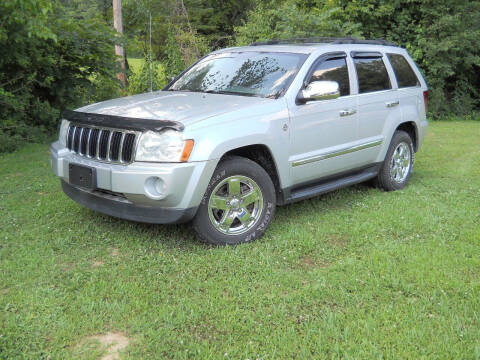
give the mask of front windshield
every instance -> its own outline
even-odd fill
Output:
[[[173,91],[182,91],[203,92],[249,96],[268,97],[278,98],[286,90],[306,58],[304,54],[284,53],[244,52],[232,52],[211,55],[206,57],[196,64],[167,89]]]

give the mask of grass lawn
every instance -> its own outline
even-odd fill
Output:
[[[269,359],[356,358],[452,358],[479,359],[480,352],[480,122],[451,122],[432,122],[426,142],[418,154],[411,183],[405,190],[389,193],[361,185],[281,208],[266,235],[260,241],[231,248],[211,248],[197,241],[190,226],[153,226],[114,219],[83,208],[62,194],[59,182],[51,173],[47,145],[31,145],[15,153],[0,156],[0,358],[97,359],[118,349],[124,359],[153,358]]]
[[[143,65],[145,60],[142,58],[127,58],[129,66],[132,72],[139,72],[141,69]],[[162,66],[160,62],[154,62],[156,63],[159,70],[162,69]]]

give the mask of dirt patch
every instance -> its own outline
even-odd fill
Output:
[[[309,255],[304,255],[306,256],[301,257],[299,263],[300,267],[307,268],[307,269],[318,268],[325,268],[329,266],[330,265],[326,262],[314,259]]]
[[[65,263],[60,265],[61,269],[65,272],[69,272],[73,270],[75,265],[74,263]]]
[[[341,248],[345,248],[347,246],[348,242],[346,238],[342,236],[338,235],[329,235],[327,238],[328,240],[331,244]]]
[[[100,360],[120,360],[120,352],[125,349],[128,345],[130,341],[128,337],[121,333],[117,332],[110,332],[106,334],[97,335],[86,338],[79,343],[78,347],[83,347],[85,344],[98,343],[100,348],[95,350],[101,350],[103,354]]]
[[[11,290],[8,288],[2,288],[4,289],[0,289],[0,295],[4,295],[9,294],[7,293]]]
[[[91,265],[92,268],[94,268],[102,266],[104,263],[103,261],[97,260],[98,261],[94,261]]]
[[[119,256],[119,254],[120,254],[118,249],[117,248],[113,248],[112,250],[111,248],[110,255],[110,256],[115,257]]]
[[[213,325],[206,323],[191,326],[190,331],[196,339],[202,341],[213,342],[217,342],[224,338],[228,334],[224,331],[219,329]]]

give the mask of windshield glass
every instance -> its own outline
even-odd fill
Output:
[[[304,54],[284,53],[244,52],[233,52],[210,55],[196,64],[178,79],[168,90],[173,91],[189,91],[264,97],[278,97],[286,90],[306,58]]]

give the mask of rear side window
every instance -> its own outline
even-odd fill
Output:
[[[384,90],[391,89],[391,83],[384,63],[381,57],[359,57],[361,56],[353,58],[357,74],[359,86],[359,93],[365,93]]]
[[[321,62],[317,65],[316,65],[313,73],[310,79],[309,83],[316,81],[334,81],[338,82],[340,89],[340,96],[350,95],[349,77],[347,65],[345,57],[340,57],[338,58],[331,58]]]
[[[399,88],[420,86],[420,83],[418,79],[407,60],[402,55],[396,54],[387,54],[389,60],[391,64],[395,74]]]

